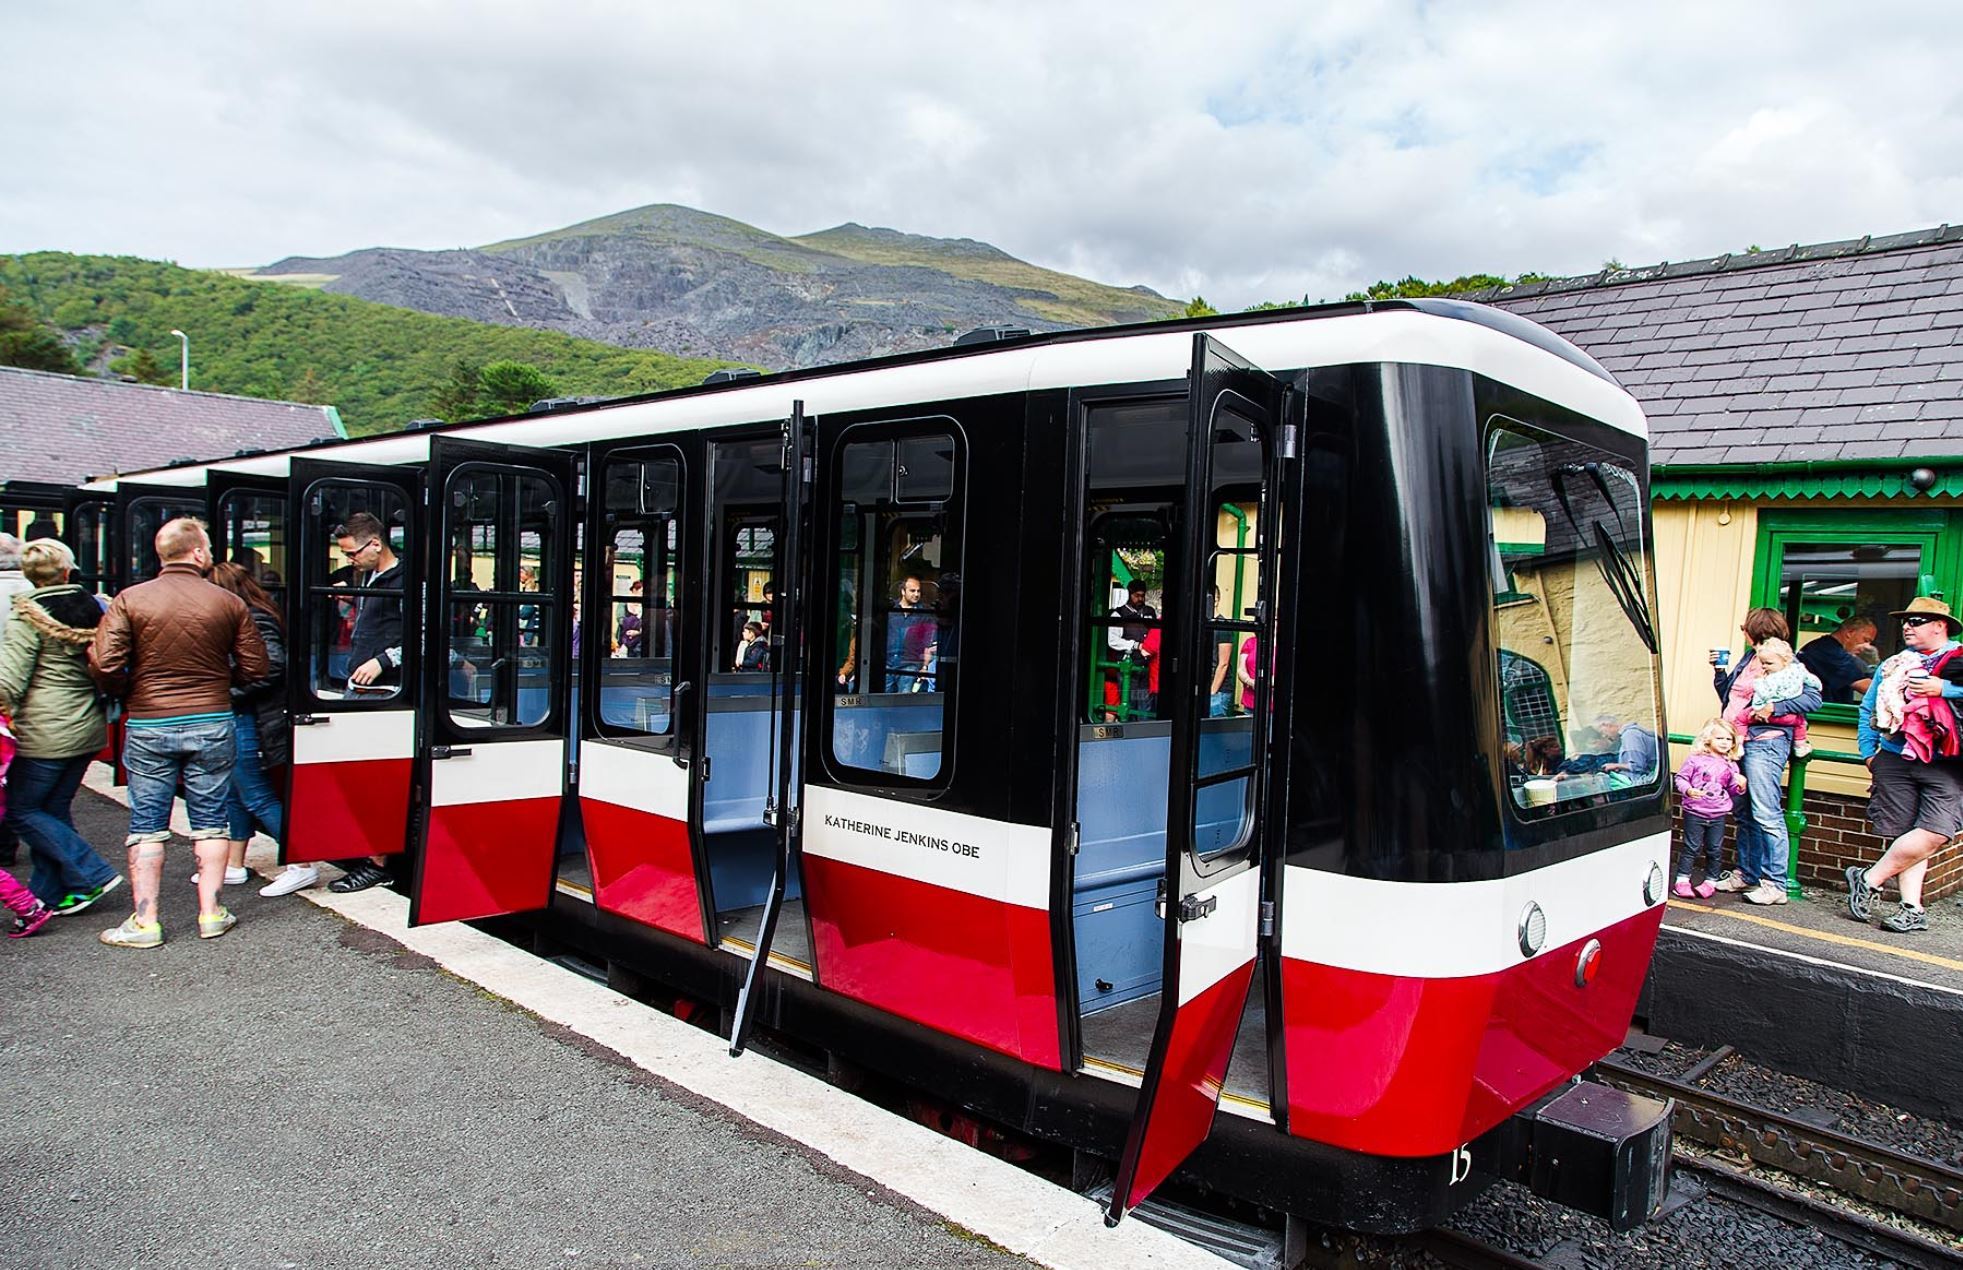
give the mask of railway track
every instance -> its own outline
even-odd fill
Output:
[[[1675,1131],[1679,1137],[1737,1155],[1874,1206],[1937,1227],[1954,1237],[1963,1236],[1963,1170],[1859,1140],[1846,1134],[1722,1095],[1694,1083],[1726,1056],[1722,1050],[1680,1078],[1663,1077],[1606,1058],[1593,1069],[1597,1080],[1650,1096],[1677,1100]],[[1678,1159],[1680,1164],[1716,1182],[1714,1190],[1758,1208],[1747,1194],[1762,1183],[1710,1162]],[[1951,1265],[1957,1263],[1957,1252],[1925,1240],[1929,1247],[1946,1252]],[[1813,1200],[1815,1208],[1855,1216]]]

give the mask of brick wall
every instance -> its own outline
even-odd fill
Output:
[[[1865,819],[1866,799],[1808,791],[1802,804],[1807,824],[1800,843],[1797,878],[1804,887],[1845,891],[1844,871],[1849,864],[1870,864],[1879,859],[1887,844],[1870,831]],[[1924,903],[1929,903],[1963,889],[1963,848],[1953,842],[1933,856],[1924,885]],[[1734,867],[1736,822],[1745,802],[1741,798],[1726,826],[1725,867]],[[1681,826],[1677,822],[1672,857],[1681,849]],[[1892,880],[1885,890],[1892,894],[1894,887]]]

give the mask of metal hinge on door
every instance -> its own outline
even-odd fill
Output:
[[[1272,937],[1275,932],[1275,904],[1273,900],[1260,901],[1259,910],[1259,936],[1264,937]]]
[[[1214,912],[1218,906],[1218,895],[1201,896],[1194,894],[1182,898],[1179,905],[1179,919],[1182,923],[1195,921]]]

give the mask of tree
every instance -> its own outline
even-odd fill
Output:
[[[298,378],[293,381],[287,393],[288,400],[313,404],[324,404],[328,395],[328,391],[313,367],[307,367]]]
[[[166,386],[177,382],[177,376],[163,367],[148,348],[139,348],[132,353],[112,362],[109,369],[120,376],[126,376],[145,384]]]
[[[491,414],[513,414],[522,412],[535,402],[558,395],[558,384],[537,368],[526,363],[506,360],[488,363],[480,373],[480,404]]]
[[[1203,297],[1197,295],[1187,303],[1181,316],[1188,318],[1200,318],[1217,316],[1219,311],[1206,302]]]
[[[476,417],[480,413],[478,408],[481,386],[482,366],[467,358],[457,358],[452,365],[448,377],[441,382],[432,395],[429,408],[432,415],[446,422],[453,423]]]
[[[0,288],[0,365],[70,374],[82,374],[82,368],[67,345],[53,332],[42,325],[25,305],[11,301],[4,288]]]

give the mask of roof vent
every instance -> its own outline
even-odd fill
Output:
[[[713,385],[762,378],[762,372],[749,368],[716,369],[702,380],[703,385]]]
[[[165,464],[165,468],[176,468],[196,465],[200,460],[189,456],[180,456],[169,461]]]
[[[244,447],[234,451],[233,458],[241,458],[261,454],[265,452],[262,447]]]
[[[1027,328],[1002,325],[978,328],[958,336],[953,342],[953,346],[958,347],[998,342],[1030,336],[1033,332]]]

